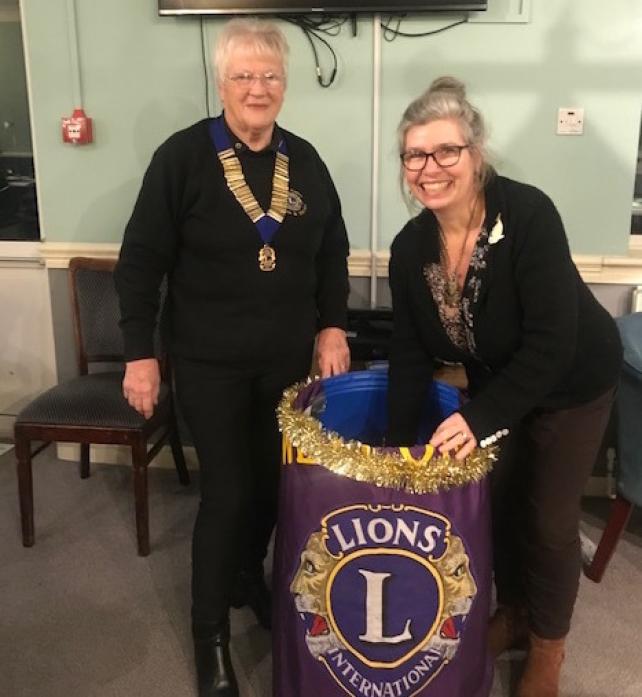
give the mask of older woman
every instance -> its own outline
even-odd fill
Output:
[[[284,388],[308,374],[317,331],[318,362],[323,376],[347,371],[350,356],[345,339],[348,243],[338,197],[325,165],[311,144],[275,124],[285,95],[288,46],[282,33],[274,24],[235,19],[222,30],[215,53],[216,82],[225,112],[215,119],[206,119],[170,137],[154,154],[126,231],[116,272],[127,361],[123,390],[130,404],[147,417],[152,413],[159,387],[159,372],[152,348],[160,283],[168,277],[169,338],[179,403],[195,444],[200,466],[201,500],[193,536],[192,617],[199,695],[226,697],[239,694],[229,656],[229,606],[249,603],[264,626],[270,623],[269,597],[263,578],[263,561],[275,519],[279,450],[275,408]]]
[[[520,697],[555,697],[558,693],[559,673],[579,581],[580,553],[578,530],[580,497],[607,424],[622,354],[614,323],[581,280],[572,261],[561,220],[551,200],[539,190],[495,174],[486,162],[484,125],[480,113],[466,99],[464,85],[452,78],[440,78],[405,110],[399,129],[402,178],[410,194],[424,209],[404,227],[393,242],[390,269],[395,324],[390,366],[390,438],[396,442],[415,443],[421,401],[437,359],[462,363],[468,374],[470,401],[436,428],[430,443],[463,459],[475,447],[500,442],[503,454],[494,474],[495,577],[499,606],[490,628],[491,650],[496,654],[522,640],[528,640],[528,658],[518,691]]]

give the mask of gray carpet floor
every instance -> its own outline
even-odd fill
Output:
[[[182,488],[171,470],[150,469],[150,496],[152,552],[146,559],[136,556],[130,469],[117,466],[94,466],[89,480],[79,480],[76,465],[54,459],[51,448],[36,459],[34,466],[36,545],[29,549],[21,547],[13,451],[0,456],[0,694],[4,697],[194,697],[189,621],[189,539],[198,501],[196,484]],[[563,697],[642,697],[642,515],[637,510],[600,585],[583,578],[563,673]],[[242,697],[271,697],[270,635],[256,624],[249,610],[232,611],[233,657],[239,677]],[[492,697],[509,696],[521,666],[522,656],[508,656],[498,661]],[[608,500],[586,499],[582,529],[594,540],[599,536],[608,512]]]

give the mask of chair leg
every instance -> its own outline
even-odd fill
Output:
[[[138,552],[139,556],[146,556],[150,554],[149,531],[149,515],[148,492],[147,461],[147,450],[145,441],[141,441],[132,446],[132,458],[134,485],[136,528]]]
[[[31,459],[31,446],[30,441],[16,435],[15,444],[15,449],[17,461],[17,470],[20,508],[23,546],[30,547],[34,545],[35,539],[33,498],[32,466]]]
[[[80,444],[80,477],[83,479],[90,477],[90,444]]]
[[[597,583],[601,581],[603,575],[606,567],[614,552],[621,535],[628,523],[633,509],[633,504],[618,494],[613,504],[609,518],[605,529],[600,540],[591,564],[585,568],[585,575],[591,580]]]
[[[186,465],[179,433],[175,418],[172,418],[173,423],[170,428],[169,441],[175,465],[180,483],[185,486],[189,485],[190,481],[189,473]]]

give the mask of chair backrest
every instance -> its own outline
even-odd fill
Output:
[[[120,311],[113,276],[116,260],[78,257],[70,260],[69,269],[69,278],[77,361],[80,374],[88,374],[88,364],[96,362],[122,362],[124,358],[123,340],[119,325]]]
[[[124,363],[124,345],[120,325],[120,306],[113,275],[117,259],[101,259],[80,257],[70,259],[69,268],[69,279],[77,361],[80,374],[85,376],[89,371],[89,363]],[[167,379],[169,367],[161,340],[161,322],[158,320],[154,340],[155,355],[161,360],[161,374]],[[161,316],[166,295],[167,284],[164,279],[160,289],[158,318]]]

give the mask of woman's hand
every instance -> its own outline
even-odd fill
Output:
[[[461,460],[471,453],[477,445],[477,441],[464,418],[458,413],[454,413],[443,421],[437,428],[430,439],[430,444],[442,453],[451,452],[455,452],[455,459]]]
[[[328,327],[320,331],[318,335],[317,346],[317,359],[322,378],[344,373],[349,369],[350,363],[350,353],[346,338],[346,334],[344,330],[336,327]]]
[[[123,394],[125,398],[132,407],[147,419],[151,417],[158,400],[160,385],[160,372],[158,360],[154,358],[146,358],[127,362],[123,382]]]

